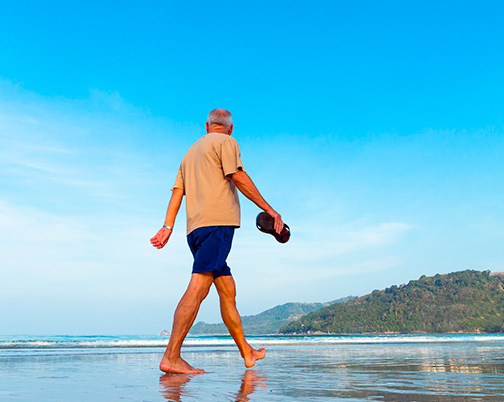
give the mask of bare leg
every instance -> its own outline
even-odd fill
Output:
[[[192,274],[191,280],[175,311],[173,325],[168,345],[160,364],[160,370],[169,373],[184,373],[188,374],[197,373],[203,373],[205,370],[196,369],[183,360],[180,355],[182,344],[196,317],[201,303],[207,295],[214,279],[212,273],[201,273],[199,274]]]
[[[219,294],[221,314],[224,322],[236,344],[247,368],[254,366],[256,360],[264,358],[266,353],[264,347],[257,350],[253,349],[248,343],[245,338],[240,317],[236,307],[236,289],[234,280],[232,276],[221,276],[215,279],[215,285]]]

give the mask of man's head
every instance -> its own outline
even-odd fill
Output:
[[[226,134],[231,135],[233,128],[232,120],[232,116],[230,112],[226,110],[222,109],[214,109],[209,113],[206,124],[207,133],[212,132],[217,132]]]

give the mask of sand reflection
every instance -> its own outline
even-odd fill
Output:
[[[161,394],[169,401],[178,402],[182,400],[182,397],[190,396],[190,391],[185,388],[186,384],[193,378],[198,374],[165,374],[160,377],[160,383],[162,386]]]
[[[187,383],[193,378],[199,375],[205,375],[203,374],[165,374],[160,377],[160,385],[164,388],[160,391],[166,400],[173,402],[178,402],[183,400],[183,398],[191,397],[191,390],[186,387]],[[250,400],[249,397],[259,386],[263,387],[267,387],[266,376],[257,372],[254,370],[246,370],[241,379],[241,383],[239,389],[234,396],[234,400],[237,402],[246,402]]]
[[[253,370],[246,370],[242,377],[242,380],[240,388],[235,400],[237,402],[245,402],[249,401],[249,396],[255,391],[258,386],[267,387],[266,377],[264,374],[260,374]]]

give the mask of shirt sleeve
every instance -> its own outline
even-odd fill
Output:
[[[173,191],[176,188],[182,189],[184,192],[185,194],[184,183],[181,168],[180,166],[178,172],[175,182],[175,183],[171,190]]]
[[[239,170],[244,170],[242,161],[240,160],[241,155],[239,146],[237,142],[234,138],[230,137],[230,138],[223,142],[221,149],[221,157],[222,169],[225,176],[227,176],[235,173]]]

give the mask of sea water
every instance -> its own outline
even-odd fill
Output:
[[[246,369],[230,336],[191,336],[186,339],[182,350],[184,358],[196,367],[205,369],[207,373],[199,375],[165,375],[159,371],[158,364],[168,340],[166,336],[0,336],[0,401],[120,401],[336,401],[504,401],[504,335],[350,335],[340,336],[318,335],[280,335],[247,337],[254,347],[264,346],[268,349],[266,359],[259,361],[252,370]]]

